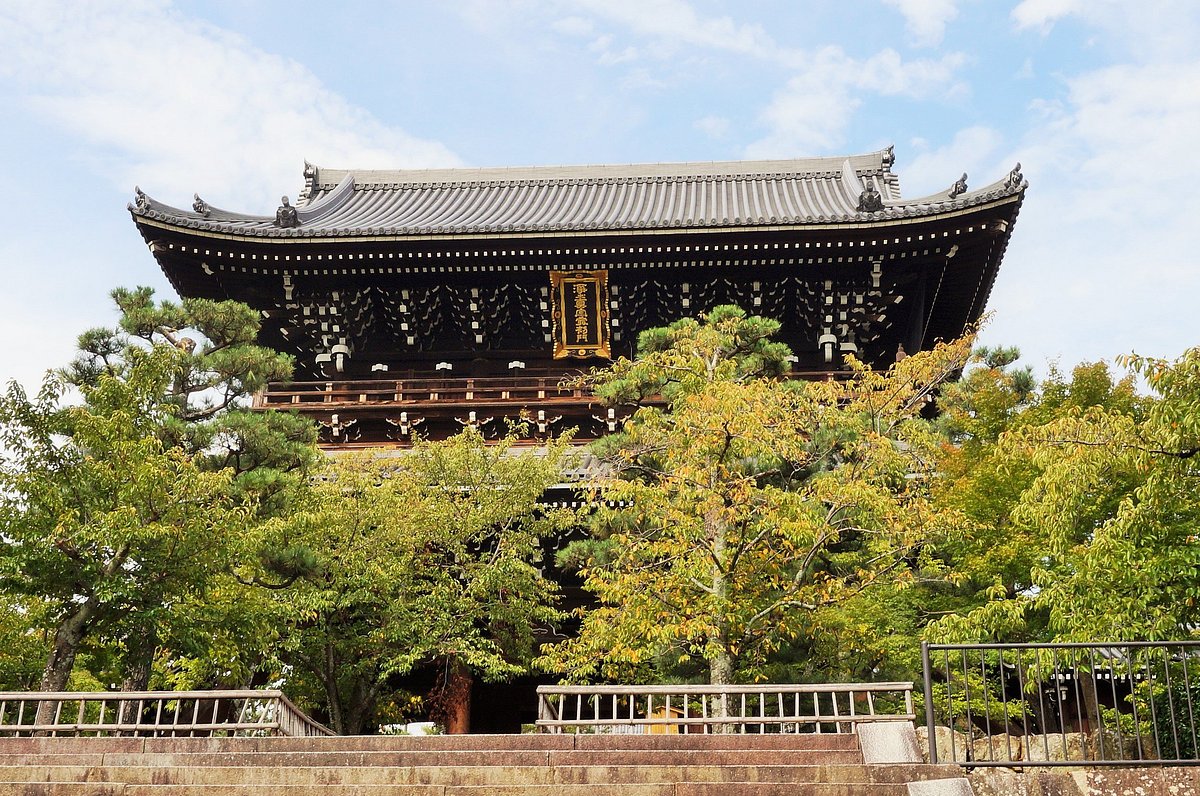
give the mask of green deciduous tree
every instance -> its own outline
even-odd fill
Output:
[[[687,320],[643,336],[637,361],[620,361],[592,378],[599,394],[618,400],[661,394],[667,406],[638,408],[621,434],[597,447],[610,471],[597,494],[609,507],[595,515],[595,530],[604,543],[588,547],[581,571],[600,605],[584,614],[580,636],[548,651],[541,663],[574,678],[627,676],[648,670],[701,665],[714,685],[762,675],[773,658],[816,637],[829,612],[882,581],[909,578],[922,559],[921,547],[938,523],[926,496],[939,438],[921,416],[934,390],[964,365],[966,341],[908,358],[883,374],[852,361],[852,378],[830,382],[785,382],[775,379],[789,351],[770,339],[779,324],[723,306],[699,321]]]
[[[282,640],[282,658],[314,681],[336,731],[353,734],[370,727],[389,676],[406,674],[421,666],[435,665],[444,673],[442,694],[434,694],[441,720],[452,730],[465,731],[470,675],[501,681],[525,672],[535,651],[536,631],[557,620],[556,585],[543,574],[542,539],[561,525],[562,518],[538,510],[538,499],[558,478],[566,439],[538,451],[516,452],[513,439],[489,445],[477,431],[468,429],[446,442],[421,442],[405,454],[386,458],[376,454],[333,457],[290,516],[272,522],[276,545],[302,545],[317,554],[319,568],[276,596],[287,630]]]
[[[40,397],[30,400],[14,383],[0,402],[0,444],[7,450],[0,474],[0,584],[7,593],[39,601],[53,629],[53,640],[40,682],[42,690],[62,690],[85,637],[108,634],[110,640],[133,620],[140,626],[155,626],[157,618],[185,595],[199,591],[226,563],[222,554],[231,535],[244,526],[248,511],[230,500],[231,473],[203,470],[187,452],[166,445],[156,433],[164,419],[158,399],[163,377],[175,367],[177,357],[167,350],[145,356],[119,377],[103,373],[82,389],[82,404],[63,407],[57,383],[50,381]]]
[[[149,288],[112,292],[121,314],[117,328],[89,330],[79,337],[79,357],[69,367],[50,376],[41,394],[32,399],[14,384],[0,401],[0,433],[5,451],[0,524],[0,571],[5,591],[37,604],[26,616],[46,623],[55,639],[41,684],[47,689],[63,685],[85,639],[117,650],[115,674],[127,688],[146,687],[156,652],[199,655],[213,641],[220,618],[209,608],[230,605],[231,600],[211,601],[209,595],[238,589],[235,580],[216,583],[248,560],[272,564],[272,556],[257,545],[253,525],[282,508],[289,488],[301,483],[304,471],[316,457],[313,429],[302,419],[280,413],[253,413],[244,405],[248,392],[291,373],[288,358],[255,345],[258,316],[243,304],[197,300],[155,303]]]
[[[1079,365],[1069,382],[1053,375],[1030,405],[1010,418],[1001,432],[967,450],[965,446],[949,455],[944,501],[958,507],[970,521],[957,548],[947,550],[962,578],[964,603],[930,629],[936,639],[1081,640],[1176,638],[1189,635],[1197,620],[1200,573],[1200,547],[1196,542],[1200,518],[1196,456],[1200,448],[1200,350],[1192,349],[1174,362],[1135,357],[1125,359],[1133,374],[1143,377],[1153,394],[1138,397],[1131,377],[1116,382],[1105,365]]]

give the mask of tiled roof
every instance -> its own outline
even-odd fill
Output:
[[[891,170],[892,150],[849,157],[788,160],[606,166],[385,171],[321,169],[305,164],[305,188],[296,206],[299,227],[278,227],[274,216],[245,215],[212,208],[198,198],[193,210],[182,210],[157,202],[139,191],[133,214],[183,227],[250,237],[337,237],[607,231],[641,229],[744,228],[783,225],[855,223],[930,215],[975,205],[1020,192],[1026,186],[1017,168],[1005,179],[976,191],[960,192],[954,188],[916,201],[901,199],[898,178]],[[859,211],[860,198],[867,185],[879,192],[882,210]]]

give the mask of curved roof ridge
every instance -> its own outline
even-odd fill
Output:
[[[279,228],[273,216],[232,213],[212,208],[197,196],[191,212],[158,202],[138,190],[131,213],[183,227],[251,237],[351,237],[367,235],[470,234],[508,234],[539,231],[614,231],[643,228],[674,229],[869,222],[937,215],[1019,195],[1028,187],[1018,165],[1006,177],[970,192],[962,178],[949,190],[913,199],[892,198],[890,189],[895,183],[890,150],[862,156],[785,161],[701,163],[713,173],[701,174],[694,164],[673,164],[661,167],[674,173],[615,176],[637,167],[587,167],[589,176],[565,176],[561,166],[530,170],[498,170],[509,178],[517,173],[560,174],[556,178],[434,181],[414,183],[384,183],[377,189],[362,189],[359,172],[324,171],[323,177],[338,177],[336,188],[322,186],[297,208],[299,227]],[[880,210],[859,210],[864,186],[873,185],[883,196]],[[323,173],[311,166],[312,179],[319,182]],[[411,175],[419,172],[387,172],[388,176]],[[821,170],[805,172],[797,170],[801,165]],[[772,170],[785,166],[796,167],[787,171]]]
[[[503,182],[540,184],[566,182],[672,180],[727,178],[732,179],[749,177],[764,178],[800,175],[840,175],[844,164],[849,162],[856,171],[873,174],[890,173],[890,149],[864,154],[790,159],[711,161],[541,166],[386,170],[354,169],[347,170],[311,167],[312,178],[307,177],[311,165],[306,165],[306,180],[311,180],[313,191],[328,190],[351,174],[358,188],[391,188],[399,185],[449,183],[486,183]]]
[[[347,202],[351,196],[354,188],[353,176],[347,175],[332,189],[322,194],[297,206],[298,219],[303,223],[310,223],[318,220],[334,212]]]
[[[197,195],[192,209],[183,209],[154,199],[135,186],[135,201],[126,206],[129,210],[140,215],[155,213],[161,216],[200,222],[221,221],[248,222],[273,221],[275,216],[256,215],[224,210],[207,204]]]
[[[885,201],[885,206],[898,208],[913,205],[929,205],[956,202],[970,202],[974,200],[1018,192],[1028,187],[1028,182],[1021,172],[1022,165],[1018,162],[1012,170],[1002,178],[977,189],[956,192],[956,184],[941,191],[921,197],[908,198],[897,201]]]

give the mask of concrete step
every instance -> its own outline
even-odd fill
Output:
[[[0,780],[23,781],[98,781],[137,784],[174,784],[213,785],[231,782],[262,785],[376,785],[389,784],[462,786],[509,785],[654,784],[678,782],[739,783],[896,783],[959,775],[957,767],[913,764],[881,766],[843,765],[787,766],[672,766],[538,767],[422,767],[408,768],[366,767],[166,767],[151,765],[129,766],[36,766],[0,767]]]

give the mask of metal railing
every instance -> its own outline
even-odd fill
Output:
[[[1200,714],[1200,642],[1101,642],[1082,644],[923,644],[924,695],[931,762],[952,762],[967,766],[1039,766],[1197,764],[1199,746],[1196,719]]]
[[[538,727],[539,732],[615,733],[853,733],[861,722],[915,719],[911,683],[874,683],[870,684],[742,685],[650,685],[538,686]]]
[[[0,737],[40,735],[54,736],[117,735],[186,737],[251,735],[318,736],[334,733],[307,716],[279,690],[214,690],[207,691],[90,692],[0,692]]]

